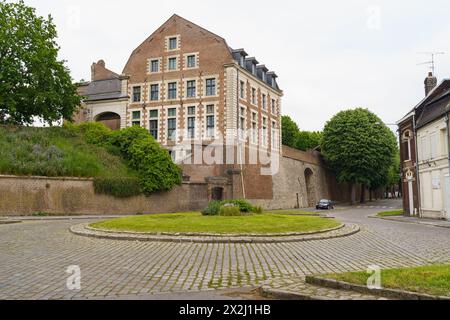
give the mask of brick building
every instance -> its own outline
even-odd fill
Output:
[[[186,181],[207,182],[210,186],[210,198],[219,198],[273,199],[272,173],[277,173],[281,150],[281,98],[283,94],[278,85],[276,73],[259,63],[255,57],[249,57],[244,49],[232,50],[223,38],[177,15],[173,16],[133,51],[121,75],[107,69],[104,61],[93,63],[91,81],[83,84],[79,88],[80,94],[86,97],[81,108],[74,118],[76,122],[91,121],[103,122],[112,129],[117,129],[137,125],[144,127],[171,153],[174,160],[182,165]],[[201,158],[196,155],[195,150],[200,150]],[[206,159],[205,154],[214,160]],[[270,173],[263,173],[266,168]]]

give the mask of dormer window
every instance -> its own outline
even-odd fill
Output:
[[[262,75],[262,79],[265,83],[266,81],[266,74],[263,70]]]
[[[240,65],[241,67],[245,67],[245,59],[243,55],[241,55],[240,60]]]
[[[255,75],[256,75],[256,65],[254,64],[252,64],[252,74]]]

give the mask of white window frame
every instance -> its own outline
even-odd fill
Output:
[[[168,56],[166,59],[166,72],[173,72],[180,71],[180,66],[179,55],[174,55],[172,56]],[[170,69],[170,61],[171,59],[175,59],[176,61],[175,65],[175,69]]]
[[[259,119],[258,114],[257,112],[252,110],[251,113],[251,136],[252,134],[250,141],[252,144],[257,145],[259,140],[258,127],[258,121]]]
[[[189,70],[198,69],[200,64],[199,57],[199,53],[197,52],[193,53],[188,53],[184,54],[184,69]],[[189,56],[194,56],[195,64],[195,66],[193,67],[189,67],[188,64],[188,57],[191,57]]]
[[[213,97],[218,97],[219,88],[219,84],[218,77],[216,76],[206,76],[204,80],[204,97],[210,98]],[[213,95],[207,95],[207,80],[211,80],[214,79],[215,87],[215,94]]]
[[[204,108],[203,127],[204,132],[203,139],[206,140],[212,140],[217,138],[218,132],[218,121],[217,117],[218,113],[217,107],[218,109],[218,103],[216,102],[213,102],[209,103],[205,103],[203,107]],[[214,133],[212,136],[208,136],[208,129],[207,124],[208,126],[207,120],[208,116],[212,116],[213,115],[214,117]],[[213,111],[214,109],[214,114],[209,114],[207,112],[207,107],[209,106],[214,106]]]
[[[139,122],[139,125],[141,128],[142,124],[142,113],[143,113],[142,109],[131,109],[130,112],[130,119],[131,127],[135,126],[134,122]],[[134,114],[135,112],[139,112],[139,120],[138,120],[134,118]]]
[[[157,74],[162,72],[162,58],[160,57],[156,58],[152,58],[148,59],[148,74]],[[153,61],[158,61],[158,71],[152,71],[152,62],[155,62]]]
[[[179,35],[170,35],[172,36],[167,36],[165,39],[165,43],[166,51],[169,52],[179,51],[181,47],[181,36]],[[170,39],[173,39],[171,38],[176,38],[176,42],[177,44],[176,48],[172,49],[170,49]]]
[[[179,110],[180,110],[179,106],[173,105],[175,106],[166,106],[165,109],[165,116],[166,114],[165,121],[165,139],[167,143],[170,142],[178,142],[178,126]],[[175,119],[175,132],[176,138],[175,140],[171,140],[169,136],[169,120],[171,119]],[[169,110],[171,109],[175,109],[176,111],[176,115],[174,116],[169,116]]]
[[[185,108],[185,126],[186,130],[185,135],[185,139],[188,141],[192,141],[197,139],[198,135],[198,127],[199,129],[198,120],[198,109],[199,109],[198,105],[187,105]],[[194,132],[194,136],[193,138],[189,136],[189,130],[188,126],[189,122],[189,118],[194,118],[195,120]],[[189,112],[189,108],[193,108],[191,107],[195,108],[195,112],[194,115],[190,115]]]
[[[157,120],[157,139],[154,140],[159,141],[161,141],[161,136],[160,132],[161,126],[160,127],[161,112],[160,108],[152,108],[148,109],[148,130],[150,134],[151,129],[150,122],[153,121]],[[156,111],[158,112],[158,116],[155,118],[156,117],[151,117],[151,113],[152,111]]]
[[[191,79],[185,79],[184,84],[185,84],[184,97],[186,99],[197,99],[199,95],[198,93],[199,91],[199,84],[198,86],[199,81],[198,80],[194,78],[189,78]],[[195,83],[195,93],[194,97],[188,97],[188,82],[190,81],[194,81]]]
[[[177,80],[168,80],[165,84],[167,89],[166,90],[166,97],[165,97],[167,101],[175,101],[179,99],[179,95],[180,89],[179,81]],[[176,94],[175,98],[169,98],[169,84],[173,84],[171,83],[176,83]]]

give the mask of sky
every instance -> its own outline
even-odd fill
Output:
[[[280,87],[284,92],[282,107],[283,114],[291,116],[302,130],[322,130],[326,122],[339,111],[351,108],[364,107],[377,114],[387,124],[394,124],[424,98],[424,79],[430,70],[427,65],[417,65],[431,59],[429,55],[421,53],[435,51],[448,53],[436,57],[436,74],[439,81],[450,76],[450,5],[447,0],[410,1],[322,0],[309,1],[279,0],[228,0],[224,1],[200,0],[143,1],[139,0],[116,1],[96,0],[25,0],[25,3],[36,8],[39,15],[51,14],[58,28],[58,42],[61,48],[60,57],[66,61],[75,81],[90,78],[90,64],[104,58],[109,69],[121,73],[132,51],[156,29],[175,13],[225,38],[231,48],[245,48],[249,54],[278,74]]]

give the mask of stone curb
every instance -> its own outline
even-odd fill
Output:
[[[369,289],[368,287],[360,285],[344,282],[332,279],[323,278],[315,276],[306,276],[305,280],[308,284],[330,288],[334,289],[343,290],[354,291],[359,293],[379,296],[387,298],[403,300],[450,300],[450,297],[427,295],[429,294],[424,294],[406,291],[394,289],[389,289],[385,288],[379,289]]]
[[[158,236],[166,236],[177,237],[181,236],[194,237],[204,237],[227,238],[237,238],[248,237],[255,238],[282,237],[303,236],[321,234],[339,230],[345,227],[345,224],[342,224],[337,227],[316,231],[299,233],[288,233],[266,234],[247,234],[243,235],[237,234],[225,234],[203,233],[178,233],[162,232],[158,233],[150,232],[137,232],[123,231],[104,229],[100,229],[92,227],[88,224],[85,228],[91,231],[97,232],[108,233],[113,233],[131,235]]]
[[[23,221],[11,220],[0,220],[0,225],[4,225],[15,224],[20,223]]]
[[[275,289],[269,286],[262,286],[258,288],[258,292],[262,297],[269,298],[274,298],[284,300],[326,300],[326,299],[322,297],[312,296],[306,294],[302,294],[298,292],[295,292],[278,289]]]
[[[367,217],[369,218],[378,219],[389,221],[393,221],[396,222],[405,223],[416,224],[420,225],[437,227],[442,228],[450,228],[450,225],[446,226],[447,225],[441,225],[436,223],[430,222],[428,223],[416,221],[402,221],[402,220],[390,217],[371,216]]]
[[[297,242],[338,238],[352,235],[360,231],[360,227],[355,224],[348,224],[338,229],[331,231],[321,233],[291,236],[265,237],[253,237],[245,235],[230,237],[199,236],[167,235],[156,235],[137,233],[124,233],[101,231],[89,229],[87,223],[72,226],[69,229],[72,233],[77,235],[102,239],[137,241],[164,242],[187,243],[274,243]]]

